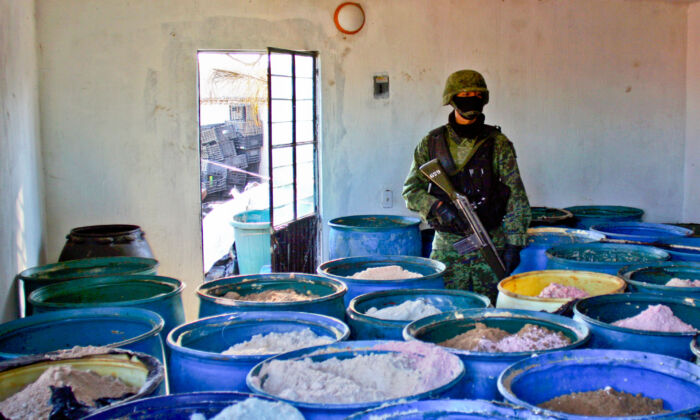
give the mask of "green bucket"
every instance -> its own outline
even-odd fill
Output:
[[[159,264],[157,260],[151,258],[131,257],[102,257],[73,260],[29,268],[16,275],[18,294],[19,317],[23,317],[33,314],[28,298],[32,291],[44,286],[71,280],[104,276],[121,275],[155,275]]]
[[[239,274],[258,274],[263,266],[271,264],[271,250],[270,219],[269,210],[252,210],[234,215],[231,224],[234,229],[234,234],[237,260],[239,269]]]

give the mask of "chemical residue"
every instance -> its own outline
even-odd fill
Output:
[[[646,262],[658,261],[658,257],[641,253],[639,251],[635,252],[610,250],[590,249],[580,251],[575,251],[555,256],[567,259],[585,262],[600,262],[623,263]]]
[[[241,402],[229,406],[224,409],[215,416],[208,420],[304,420],[304,418],[297,409],[290,405],[282,402],[274,402],[251,397]],[[190,416],[190,420],[207,420],[206,416],[200,413],[195,413]]]
[[[335,341],[334,338],[327,336],[320,336],[316,334],[309,328],[305,328],[300,330],[296,331],[282,333],[274,332],[253,335],[251,339],[234,345],[221,353],[225,355],[260,355],[277,354],[312,346],[329,344]]]
[[[675,287],[700,287],[700,279],[688,279],[672,278],[665,284],[666,286]]]
[[[632,394],[616,390],[610,387],[594,391],[574,393],[563,395],[538,405],[539,407],[555,411],[578,415],[614,417],[627,416],[640,416],[658,414],[668,412],[663,407],[663,400],[649,398],[639,394]]]
[[[571,344],[571,340],[560,332],[555,332],[543,327],[530,324],[524,325],[517,333],[513,334],[498,328],[491,328],[482,323],[476,323],[473,329],[438,344],[456,349],[479,352],[514,352],[547,350],[564,347]]]
[[[440,313],[440,310],[425,299],[421,298],[414,300],[407,300],[400,304],[386,307],[379,309],[372,307],[364,313],[367,315],[386,320],[392,320],[411,321],[432,315]]]
[[[230,291],[223,295],[224,298],[246,301],[257,302],[293,302],[311,300],[321,297],[310,293],[306,294],[300,293],[293,289],[283,289],[281,290],[266,290],[262,292],[242,295],[234,291]]]
[[[686,323],[674,315],[671,308],[662,304],[652,305],[637,315],[632,317],[616,321],[611,324],[615,326],[639,330],[665,332],[693,332],[697,331],[693,326]]]
[[[375,280],[398,280],[423,277],[421,274],[409,271],[397,265],[386,265],[388,266],[375,267],[371,267],[351,275],[350,278],[356,279]]]
[[[570,298],[577,299],[584,298],[590,296],[588,292],[579,288],[572,286],[568,286],[553,282],[548,285],[541,291],[537,297],[544,298]]]

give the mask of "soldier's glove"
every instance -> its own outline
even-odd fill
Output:
[[[520,263],[520,252],[523,247],[509,244],[506,244],[505,248],[501,251],[500,256],[505,268],[506,273],[510,274],[515,270]]]
[[[460,216],[456,208],[452,203],[437,200],[430,208],[428,221],[433,228],[438,231],[451,233],[463,236],[470,230],[468,225]]]

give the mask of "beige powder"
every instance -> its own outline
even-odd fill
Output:
[[[302,294],[293,289],[284,289],[282,290],[267,290],[262,292],[243,295],[233,291],[228,292],[222,297],[226,298],[245,301],[264,302],[289,302],[304,301],[319,298],[320,296],[312,294]]]

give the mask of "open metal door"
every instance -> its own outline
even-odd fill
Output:
[[[317,108],[317,52],[297,51],[268,48],[268,121],[271,240],[271,256],[272,272],[291,272],[314,273],[316,269],[319,238],[318,193],[318,167],[317,163],[318,133]]]

